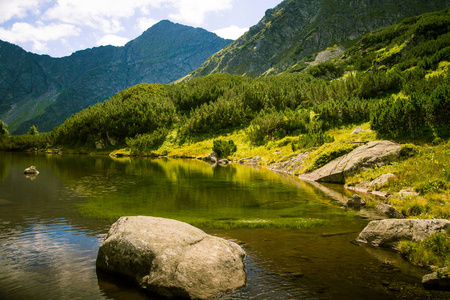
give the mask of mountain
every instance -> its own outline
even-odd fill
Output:
[[[261,21],[241,37],[220,51],[209,58],[196,70],[183,79],[187,79],[214,73],[224,73],[244,75],[254,77],[281,73],[286,71],[293,72],[302,70],[323,50],[328,50],[330,56],[342,54],[344,50],[355,43],[365,34],[376,29],[397,23],[405,18],[443,9],[450,5],[450,0],[302,0],[285,0],[273,9],[267,10]]]
[[[0,119],[7,123],[10,132],[15,134],[26,133],[32,124],[42,132],[51,130],[73,114],[89,106],[106,99],[119,91],[140,83],[169,83],[187,74],[196,68],[211,55],[229,44],[232,40],[225,40],[203,29],[176,24],[165,20],[154,25],[137,38],[122,47],[104,46],[75,52],[67,57],[55,58],[45,55],[38,55],[27,52],[15,45],[0,40]]]

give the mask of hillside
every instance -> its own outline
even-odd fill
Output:
[[[361,122],[371,122],[371,127],[384,137],[398,139],[417,139],[431,141],[445,139],[450,137],[448,96],[450,63],[450,8],[406,19],[397,24],[374,31],[368,34],[341,56],[331,61],[320,63],[301,72],[256,78],[225,74],[214,74],[171,85],[138,85],[120,92],[106,101],[93,106],[71,117],[53,132],[58,144],[77,146],[109,145],[113,142],[118,145],[126,145],[131,149],[149,151],[156,149],[166,140],[178,143],[201,139],[203,135],[218,135],[238,129],[244,129],[248,142],[257,146],[289,136],[299,137],[301,141],[293,143],[293,148],[300,149],[311,139],[322,143],[328,140],[323,134],[327,130]]]
[[[309,65],[305,62],[312,61],[319,52],[333,46],[339,56],[342,50],[354,44],[360,37],[369,32],[398,22],[405,18],[446,8],[450,5],[450,0],[419,0],[411,1],[383,0],[377,1],[365,0],[286,0],[273,9],[267,11],[262,20],[241,37],[220,51],[209,58],[197,69],[184,79],[216,73],[223,73],[243,75],[254,77],[264,75],[278,74],[285,71],[293,72],[301,70]]]
[[[231,42],[205,30],[172,23],[168,21],[161,21],[146,31],[139,37],[122,47],[105,46],[76,52],[67,57],[57,58],[29,53],[16,46],[0,40],[0,119],[9,125],[10,133],[26,133],[32,125],[36,125],[39,131],[51,131],[55,126],[60,124],[72,114],[103,100],[128,87],[141,83],[169,83],[187,74],[201,64],[205,59]]]
[[[365,151],[381,139],[393,144],[399,153],[388,157],[388,163],[384,165],[376,158],[376,166],[366,167],[340,181],[364,197],[369,207],[376,208],[381,203],[390,205],[407,218],[422,219],[450,219],[450,213],[450,75],[450,7],[444,10],[405,19],[399,23],[373,31],[365,35],[342,55],[299,72],[285,72],[275,76],[264,76],[256,78],[227,74],[213,74],[174,84],[140,84],[119,92],[108,100],[83,110],[68,119],[49,134],[10,136],[0,121],[0,149],[10,151],[37,149],[44,151],[107,154],[126,164],[130,160],[121,156],[135,156],[205,158],[214,150],[219,157],[298,175],[311,174],[332,161],[346,161],[342,157],[356,149]],[[402,242],[397,245],[404,256],[417,265],[450,269],[450,234],[442,233],[420,242]],[[320,186],[325,193],[332,196],[334,187]],[[348,198],[339,197],[338,201],[347,203]],[[442,269],[439,274],[447,276],[449,272]],[[384,196],[381,200],[368,193]]]

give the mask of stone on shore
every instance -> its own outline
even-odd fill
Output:
[[[260,162],[261,158],[260,156],[255,156],[257,157],[254,157],[251,159],[245,162],[245,164],[250,165],[256,165]]]
[[[334,160],[322,167],[310,173],[301,175],[300,178],[305,180],[322,182],[339,183],[344,184],[347,177],[351,176],[365,168],[379,167],[399,159],[401,148],[399,144],[389,141],[375,141],[358,147],[349,153]]]
[[[205,161],[213,163],[217,163],[219,159],[219,157],[217,153],[213,151],[214,152],[212,152],[202,159]]]
[[[366,201],[360,196],[356,194],[355,194],[347,201],[346,205],[349,207],[360,207],[366,205]]]
[[[376,208],[379,211],[386,215],[387,217],[392,218],[401,219],[405,218],[403,214],[401,213],[396,209],[392,206],[388,204],[384,203],[379,203]]]
[[[439,274],[441,273],[445,273],[447,272],[447,268],[442,268],[430,274],[424,275],[422,279],[422,283],[425,289],[432,290],[450,291],[450,276],[446,274],[442,275]]]
[[[356,239],[358,242],[369,243],[376,246],[395,248],[398,242],[402,240],[421,241],[436,233],[450,231],[450,221],[443,219],[387,219],[381,220],[371,221]]]
[[[99,250],[97,258],[97,266],[102,269],[127,276],[135,280],[142,289],[161,296],[171,298],[205,299],[215,297],[224,293],[231,292],[246,285],[246,275],[243,260],[246,254],[241,247],[235,243],[218,237],[211,236],[199,229],[185,223],[174,220],[153,217],[137,216],[135,217],[123,217],[114,223]]]

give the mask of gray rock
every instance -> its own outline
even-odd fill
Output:
[[[247,157],[239,159],[238,163],[241,164],[245,163],[245,161],[253,159],[253,157]]]
[[[255,157],[250,160],[246,162],[245,163],[245,164],[252,165],[257,165],[261,159],[261,157],[259,156],[257,156]]]
[[[276,163],[271,164],[268,168],[268,169],[276,172],[280,172],[284,173],[293,174],[302,167],[304,160],[309,154],[311,152],[305,152],[299,154],[284,161]]]
[[[399,192],[399,195],[404,196],[410,197],[419,196],[419,193],[415,192],[412,188],[407,188],[409,189],[404,189]]]
[[[354,134],[358,134],[363,132],[363,131],[359,126],[357,127],[353,130],[351,134],[353,135]]]
[[[389,179],[394,177],[396,176],[392,173],[386,173],[388,174],[384,174],[378,177],[372,181],[370,182],[370,186],[373,187],[379,186],[383,185],[388,182]]]
[[[213,151],[214,152],[212,152],[202,159],[205,161],[211,162],[216,164],[219,159],[219,157],[217,153]]]
[[[450,277],[447,275],[441,275],[440,277],[439,273],[443,272],[447,272],[447,268],[442,268],[430,274],[425,275],[422,279],[422,283],[425,289],[429,290],[433,290],[450,291]]]
[[[450,221],[443,219],[422,220],[420,219],[387,219],[383,220],[371,221],[359,235],[356,240],[359,242],[370,243],[375,246],[395,248],[397,243],[401,240],[421,241],[436,233],[443,232],[450,230]]]
[[[225,159],[220,159],[218,162],[218,164],[223,165],[224,165],[224,166],[229,164],[230,163],[229,160]]]
[[[347,201],[346,205],[349,207],[358,207],[366,205],[366,201],[360,196],[356,194],[355,194]]]
[[[39,172],[36,168],[35,166],[30,166],[30,167],[25,169],[24,172],[24,174],[29,175],[35,175],[39,174]]]
[[[208,235],[201,230],[185,223],[174,220],[150,217],[139,216],[135,217],[123,217],[113,224],[108,234],[100,247],[97,258],[97,266],[102,269],[127,276],[135,280],[141,288],[165,297],[176,298],[205,299],[238,289],[246,284],[246,276],[243,261],[245,253],[236,243],[220,238]]]
[[[376,209],[384,214],[390,218],[394,218],[399,219],[405,218],[403,217],[405,216],[392,206],[388,204],[384,203],[379,203],[376,208]]]
[[[399,157],[401,146],[390,141],[374,141],[355,149],[351,152],[330,162],[324,166],[308,174],[301,175],[300,179],[323,182],[340,183],[344,184],[346,178],[358,172],[364,168],[372,168],[376,166],[382,166],[398,159]]]

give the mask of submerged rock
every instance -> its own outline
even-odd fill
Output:
[[[397,243],[401,240],[421,241],[436,233],[443,232],[450,230],[450,221],[443,219],[421,220],[423,219],[387,219],[383,220],[371,221],[359,235],[356,240],[359,242],[370,243],[375,246],[395,248]]]
[[[39,172],[36,168],[35,166],[30,166],[30,167],[25,169],[24,172],[24,174],[29,175],[35,175],[39,174]]]
[[[203,231],[188,224],[174,220],[151,217],[139,216],[135,217],[123,217],[114,223],[99,250],[97,258],[97,266],[102,269],[124,275],[134,279],[142,289],[170,298],[207,299],[243,287],[246,283],[246,275],[243,260],[245,253],[239,245],[221,238],[208,235]]]
[[[324,166],[308,174],[301,175],[300,179],[323,182],[338,183],[344,184],[346,178],[358,172],[364,168],[372,168],[376,166],[382,166],[399,158],[401,149],[400,145],[390,141],[374,141],[355,149],[349,153],[330,162]]]

